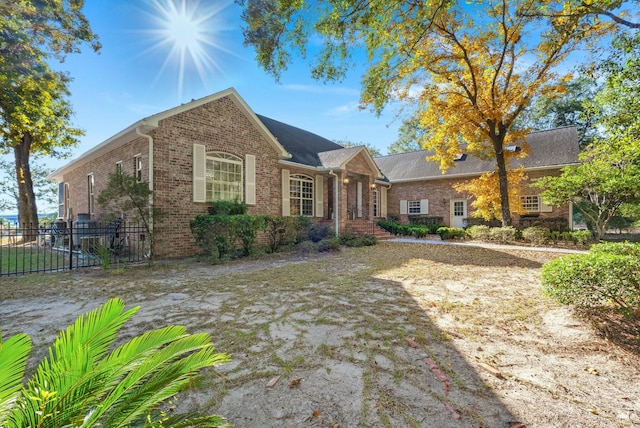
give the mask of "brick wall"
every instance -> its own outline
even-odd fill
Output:
[[[450,199],[468,199],[468,213],[470,217],[473,210],[471,205],[473,197],[467,194],[462,194],[453,189],[452,185],[461,182],[467,182],[471,179],[465,179],[441,178],[443,179],[427,180],[404,183],[393,183],[388,193],[388,214],[398,215],[403,223],[408,223],[409,215],[400,215],[400,200],[414,201],[428,198],[429,204],[428,216],[442,216],[445,224],[450,225]],[[561,217],[568,218],[569,212],[569,205],[565,205],[558,207],[553,207],[552,212],[542,212],[534,214],[541,218]],[[531,180],[547,175],[559,175],[559,170],[548,170],[546,171],[533,171],[526,173]],[[521,194],[526,195],[537,195],[542,191],[529,187]],[[514,222],[518,223],[519,215],[514,215]]]

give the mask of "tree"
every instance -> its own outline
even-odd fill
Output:
[[[580,0],[558,2],[550,3],[548,7],[541,10],[535,13],[536,16],[547,17],[552,19],[565,18],[575,18],[591,20],[608,19],[619,26],[634,29],[640,28],[640,22],[631,20],[628,16],[633,16],[627,11],[620,11],[621,7],[626,3],[634,3],[621,0],[600,0],[596,2],[587,2]]]
[[[593,225],[599,239],[603,237],[608,224],[624,204],[640,204],[640,101],[637,96],[640,90],[640,33],[633,36],[623,34],[617,38],[614,44],[615,50],[611,57],[600,66],[605,78],[603,88],[595,98],[592,107],[598,110],[600,118],[598,124],[604,130],[605,138],[597,138],[580,156],[583,165],[565,168],[560,177],[547,177],[538,181],[536,185],[544,189],[543,197],[554,203],[572,201],[589,223]]]
[[[335,140],[334,142],[341,145],[346,148],[353,147],[364,146],[372,157],[376,157],[381,155],[381,153],[378,148],[377,148],[371,144],[365,143],[363,142],[355,143],[351,141],[344,139],[346,140]]]
[[[361,102],[379,113],[392,100],[411,104],[421,128],[426,131],[420,143],[435,154],[427,159],[439,162],[443,172],[454,166],[454,159],[462,152],[484,159],[495,159],[500,208],[497,212],[505,226],[511,223],[508,175],[510,157],[526,155],[526,146],[522,142],[528,130],[512,128],[516,120],[535,95],[553,98],[565,92],[570,75],[558,76],[552,71],[574,50],[586,41],[593,41],[610,28],[594,18],[587,21],[580,15],[551,18],[546,26],[534,13],[546,9],[546,3],[534,0],[502,1],[475,3],[443,1],[408,1],[391,3],[381,0],[358,0],[306,2],[255,0],[238,0],[243,9],[245,43],[255,47],[259,64],[278,78],[291,60],[291,50],[305,55],[310,50],[316,59],[311,72],[313,77],[334,80],[342,78],[359,53],[366,51],[369,62],[363,81]],[[517,143],[524,147],[521,153],[504,149]],[[323,48],[318,52],[314,47],[319,36]]]
[[[417,116],[412,116],[403,122],[398,132],[398,140],[393,143],[389,146],[388,151],[390,154],[394,154],[418,151],[422,149],[420,142],[425,136],[426,130],[421,127]]]
[[[212,415],[163,415],[154,408],[188,386],[195,375],[202,369],[230,361],[228,355],[216,353],[210,337],[204,333],[188,334],[183,326],[170,326],[146,332],[123,343],[110,351],[122,326],[138,311],[139,306],[125,311],[121,299],[111,299],[102,306],[78,318],[73,324],[60,334],[44,359],[27,382],[23,385],[26,363],[31,347],[31,340],[26,334],[19,334],[3,341],[0,334],[0,371],[3,375],[0,381],[0,427],[31,427],[52,428],[66,426],[99,427],[129,426],[196,427],[230,427],[223,417]]]
[[[595,111],[589,107],[589,102],[594,99],[599,89],[595,79],[590,76],[582,76],[568,82],[566,92],[561,98],[551,98],[537,97],[530,107],[524,111],[516,126],[526,129],[543,130],[566,126],[576,126],[579,140],[580,147],[584,148],[590,144],[598,134],[596,126],[597,116]]]
[[[35,2],[25,1],[4,2],[0,7],[0,151],[5,152],[13,151],[15,158],[15,174],[18,187],[19,201],[18,206],[19,222],[28,226],[37,224],[37,209],[30,166],[30,154],[35,153],[57,156],[61,148],[75,144],[81,131],[70,126],[71,108],[67,101],[69,77],[65,74],[51,70],[47,62],[51,58],[63,60],[68,53],[79,52],[79,45],[89,42],[96,51],[100,46],[81,10],[84,2],[77,0],[40,0]],[[35,239],[35,236],[24,235],[25,240]]]
[[[623,203],[640,203],[640,165],[638,161],[640,157],[640,144],[636,143],[631,145],[626,142],[609,139],[596,142],[580,154],[581,165],[564,168],[562,174],[557,177],[545,177],[536,181],[534,185],[544,189],[542,196],[547,202],[553,205],[569,202],[573,202],[575,207],[582,213],[586,221],[593,226],[597,239],[602,239],[606,231],[607,225],[617,213]]]
[[[17,185],[15,178],[15,165],[11,162],[4,160],[0,160],[0,196],[6,197],[0,200],[0,210],[17,210],[19,203],[19,197]],[[44,201],[49,206],[57,205],[57,185],[48,180],[47,176],[51,174],[54,170],[39,163],[31,163],[31,173],[35,198],[40,201]]]
[[[143,224],[148,237],[149,247],[148,258],[150,265],[153,261],[155,236],[154,228],[154,224],[161,216],[161,210],[152,203],[152,192],[146,182],[138,181],[136,175],[130,175],[122,171],[117,171],[109,175],[109,179],[106,187],[102,190],[98,196],[97,201],[102,208],[111,213],[114,218],[126,214],[129,216],[129,220]]]

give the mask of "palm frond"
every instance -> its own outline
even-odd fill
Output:
[[[28,383],[22,398],[21,415],[29,426],[40,426],[48,415],[55,415],[55,424],[47,426],[62,426],[66,423],[75,423],[83,418],[86,411],[98,402],[101,388],[109,374],[107,371],[95,370],[97,364],[104,356],[117,337],[118,332],[124,324],[139,308],[124,311],[124,303],[119,299],[111,299],[102,306],[76,319],[75,323],[62,332],[49,350],[49,356],[42,361],[33,377]]]
[[[23,334],[16,335],[3,342],[1,332],[0,334],[0,426],[3,426],[9,416],[9,411],[13,406],[19,395],[24,377],[24,373],[28,356],[31,349],[31,340],[27,335]]]

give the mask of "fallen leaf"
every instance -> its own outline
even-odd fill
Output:
[[[267,388],[271,388],[275,386],[280,377],[280,375],[277,375],[273,377],[266,385]]]
[[[410,347],[414,348],[418,348],[418,345],[414,338],[407,338],[407,341]]]
[[[599,374],[598,370],[594,368],[588,368],[584,370],[590,374],[592,374],[598,376]]]
[[[302,380],[302,378],[295,378],[289,382],[289,387],[291,388],[298,387],[300,384]]]
[[[320,412],[316,410],[313,410],[312,414],[314,415],[312,416],[317,418],[321,416]]]

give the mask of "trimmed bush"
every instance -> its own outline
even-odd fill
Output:
[[[593,240],[593,235],[590,231],[586,230],[577,230],[570,232],[570,234],[571,240],[576,244],[584,245]]]
[[[574,305],[580,307],[598,307],[610,305],[615,305],[623,314],[630,315],[634,308],[640,308],[640,260],[637,256],[612,254],[596,252],[596,253],[570,255],[554,259],[542,267],[542,275],[543,293],[561,303]]]
[[[623,256],[632,256],[640,258],[640,243],[634,243],[626,241],[624,242],[615,243],[613,242],[603,242],[592,245],[589,252],[593,254],[611,254]]]
[[[300,253],[304,254],[308,254],[317,252],[317,248],[315,243],[311,241],[304,241],[297,245],[296,248]]]
[[[492,240],[503,242],[511,242],[516,241],[518,234],[518,230],[511,226],[506,226],[504,227],[496,227],[490,229],[490,235]]]
[[[281,249],[281,248],[290,246],[296,243],[298,238],[299,224],[299,217],[285,217],[277,216],[267,218],[266,232],[270,251],[275,252]]]
[[[534,244],[539,245],[546,243],[551,237],[551,233],[549,229],[545,227],[539,226],[535,226],[526,228],[522,232],[522,238]]]
[[[209,215],[245,215],[247,212],[247,206],[244,202],[234,201],[214,201],[208,209]]]
[[[334,236],[332,237],[328,237],[322,240],[315,244],[318,252],[322,252],[339,250],[343,246],[339,238]]]
[[[464,229],[459,228],[439,227],[436,232],[442,240],[460,239],[464,239],[468,236]]]
[[[466,230],[471,239],[478,240],[490,240],[491,236],[490,234],[490,230],[489,226],[483,225],[477,225],[467,228]]]

